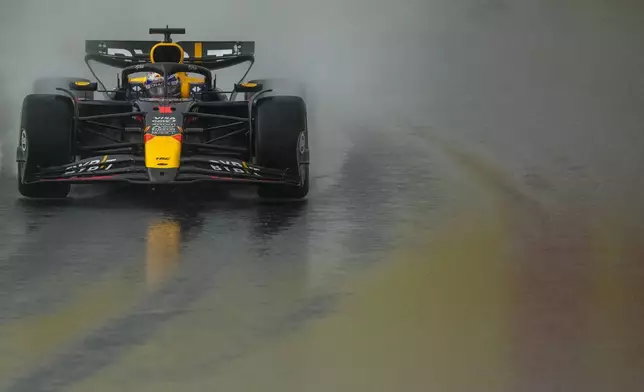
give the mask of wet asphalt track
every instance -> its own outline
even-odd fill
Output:
[[[386,391],[399,390],[502,391],[593,390],[635,391],[643,382],[643,312],[641,225],[607,205],[595,205],[581,213],[579,203],[549,204],[535,196],[548,187],[528,176],[534,194],[485,162],[444,142],[402,129],[395,138],[380,132],[354,140],[338,174],[319,178],[307,202],[281,204],[260,202],[242,189],[205,196],[204,191],[159,194],[118,188],[78,190],[71,201],[46,203],[23,200],[5,190],[0,201],[0,391],[211,390],[234,391]]]
[[[96,379],[142,346],[159,344],[158,349],[176,347],[157,357],[144,378],[159,384],[169,362],[192,363],[190,371],[170,383],[200,383],[238,357],[244,357],[269,342],[296,331],[306,323],[331,312],[335,303],[344,293],[336,286],[346,277],[376,261],[391,245],[396,215],[403,214],[407,196],[396,189],[408,188],[412,179],[423,179],[429,195],[438,195],[438,188],[432,187],[431,172],[417,167],[417,176],[407,177],[391,156],[364,143],[362,151],[351,151],[339,176],[323,190],[315,188],[306,202],[273,203],[260,201],[242,187],[230,192],[221,188],[196,189],[182,187],[173,192],[149,192],[135,187],[77,187],[72,200],[47,202],[18,199],[12,180],[4,180],[0,208],[1,232],[0,251],[0,347],[4,357],[0,362],[0,386],[9,390],[64,390]],[[166,335],[171,327],[187,322],[184,343]],[[144,380],[126,376],[125,384]],[[157,335],[162,342],[152,342]]]

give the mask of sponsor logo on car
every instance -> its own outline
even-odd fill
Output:
[[[171,135],[177,132],[177,128],[176,126],[177,120],[174,116],[154,116],[150,121],[151,126],[150,133],[157,135]]]
[[[152,126],[151,131],[152,134],[157,135],[168,135],[172,134],[176,131],[176,127],[175,126],[165,125],[154,125],[156,126]]]
[[[214,171],[230,173],[237,174],[243,174],[258,177],[262,177],[259,173],[259,169],[252,166],[243,161],[231,160],[210,160],[210,166]]]
[[[83,161],[77,163],[67,167],[65,170],[64,175],[77,174],[87,172],[103,171],[108,170],[113,167],[113,163],[116,162],[116,158],[111,158],[106,154],[102,159],[90,159]]]
[[[152,124],[170,124],[168,123],[176,124],[176,118],[171,116],[155,116],[151,121]]]

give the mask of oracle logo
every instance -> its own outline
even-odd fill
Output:
[[[141,49],[131,49],[133,50],[122,48],[107,48],[105,52],[109,55],[115,56],[134,57],[134,55],[143,55],[146,53]],[[220,49],[216,50],[207,50],[205,53],[206,56],[222,56],[235,54],[234,53],[233,49]],[[184,49],[184,58],[189,58],[191,57],[190,53]]]

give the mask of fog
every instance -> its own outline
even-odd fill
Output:
[[[592,171],[630,171],[641,154],[644,93],[644,56],[642,48],[644,6],[638,0],[515,0],[400,0],[290,1],[242,0],[169,2],[140,0],[85,1],[75,0],[43,1],[25,0],[4,5],[1,28],[3,54],[0,65],[4,166],[13,165],[21,98],[28,93],[33,79],[40,75],[91,76],[83,63],[84,39],[149,39],[148,27],[187,27],[187,35],[175,39],[232,40],[256,40],[256,64],[249,78],[288,77],[305,83],[311,121],[314,172],[320,175],[339,170],[338,158],[350,148],[352,133],[382,130],[401,135],[410,129],[459,142],[479,154],[487,155],[516,174],[536,165],[551,171],[581,163]],[[230,82],[243,74],[243,66],[222,72],[220,80]],[[592,139],[594,147],[586,147],[583,140]],[[113,82],[116,70],[110,70],[108,81]],[[611,147],[612,137],[624,141]]]
[[[344,132],[338,120],[348,113],[360,119],[353,107],[367,109],[366,101],[376,102],[378,95],[387,96],[393,93],[382,91],[383,86],[396,86],[392,79],[399,79],[409,87],[422,77],[422,69],[427,66],[426,50],[422,46],[428,35],[426,16],[429,7],[420,0],[408,1],[405,8],[382,1],[341,2],[336,0],[322,3],[307,1],[190,1],[181,4],[167,1],[125,1],[95,2],[66,0],[53,2],[29,0],[4,6],[2,18],[3,49],[13,56],[3,56],[0,71],[4,109],[2,125],[3,153],[14,155],[21,100],[30,90],[33,79],[38,76],[73,76],[92,77],[83,61],[85,39],[155,39],[161,37],[148,35],[148,27],[186,27],[187,34],[174,39],[231,40],[256,40],[256,63],[248,78],[288,78],[305,83],[311,120],[320,120],[312,142],[327,149],[343,144],[336,139],[335,134]],[[244,73],[244,65],[220,72],[219,77],[221,87],[226,88]],[[99,74],[109,86],[114,84],[117,70],[98,65]],[[4,157],[5,169],[9,164],[13,173],[13,161]],[[15,78],[18,69],[21,77]],[[404,92],[403,85],[397,90]]]

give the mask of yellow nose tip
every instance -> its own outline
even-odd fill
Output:
[[[163,169],[178,168],[180,163],[181,149],[181,139],[173,136],[161,136],[146,134],[145,139],[145,164],[147,168],[156,168]]]

